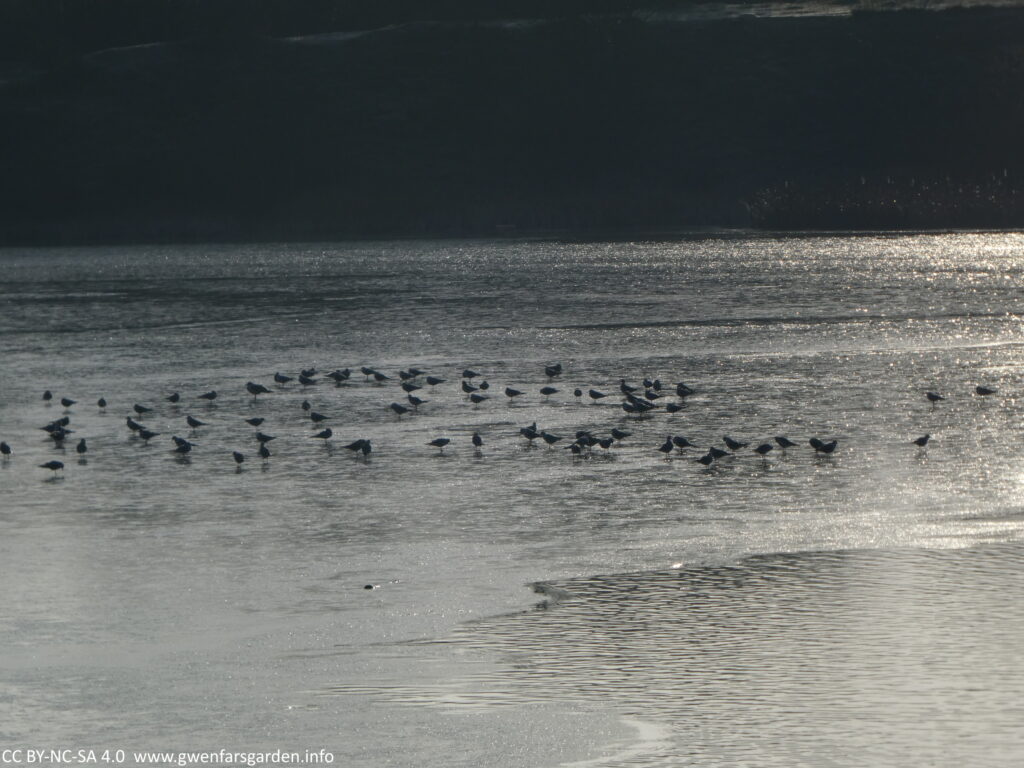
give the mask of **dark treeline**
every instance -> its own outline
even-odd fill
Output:
[[[238,3],[31,0],[51,8],[118,7],[152,32],[116,40],[80,33],[60,57],[8,59],[0,72],[0,243],[246,238],[277,239],[391,235],[474,235],[507,232],[748,225],[796,228],[1024,227],[1019,181],[1024,177],[1024,10],[1005,9],[667,23],[626,16],[566,15],[528,23],[405,23],[356,34],[378,25],[370,19],[345,18],[353,34],[287,39],[326,26],[248,21],[244,30],[225,22],[197,31],[164,7],[238,7]],[[283,13],[284,3],[245,3],[256,20]],[[340,13],[348,4],[312,2],[287,4]],[[433,17],[459,3],[427,3]],[[419,4],[393,3],[413,14]],[[521,18],[530,3],[516,2]]]

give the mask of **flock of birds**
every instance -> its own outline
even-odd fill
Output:
[[[624,378],[619,381],[616,394],[626,415],[641,418],[656,410],[673,413],[683,409],[685,400],[696,391],[681,381],[665,387],[659,379],[643,379],[642,386],[628,384]],[[540,429],[535,422],[517,431],[530,448],[539,440],[551,448],[560,443],[576,457],[587,458],[597,448],[607,451],[632,435],[629,431],[613,428],[605,436],[581,429],[571,438]],[[420,396],[427,387],[433,389],[447,380],[415,368],[398,371],[399,385],[405,396],[404,402],[393,402],[386,407],[399,419],[415,412],[429,401]],[[58,402],[65,408],[65,415],[41,427],[56,447],[62,451],[73,432],[68,414],[77,401],[63,396]],[[494,396],[488,383],[476,370],[464,369],[461,375],[460,389],[474,405],[480,405]],[[695,461],[710,469],[720,460],[737,454],[751,445],[725,434],[723,438],[724,448],[712,445]],[[154,408],[136,403],[132,407],[133,415],[126,416],[126,426],[134,436],[146,443],[160,435],[141,422]],[[272,456],[268,444],[277,438],[261,431],[265,417],[253,416],[244,421],[255,429],[256,453],[265,464]],[[319,383],[317,369],[301,370],[295,378],[278,372],[273,375],[275,389],[282,390],[295,380],[303,390]],[[329,417],[313,409],[308,399],[301,404],[316,432],[311,437],[326,443],[334,437],[333,429],[321,426]],[[783,452],[798,445],[783,434],[770,441],[759,442],[751,449],[763,459],[777,447]],[[666,455],[698,447],[683,435],[668,435],[656,450]],[[563,373],[562,364],[556,363],[543,368],[549,383],[538,390],[545,400],[562,391],[553,384]],[[818,456],[831,456],[838,448],[838,441],[811,437],[808,442]],[[374,449],[370,438],[360,438],[343,446],[365,461]],[[171,434],[172,452],[185,457],[198,445],[186,437]],[[613,395],[602,390],[574,388],[573,396],[581,401],[585,396],[595,403]],[[365,366],[359,369],[367,381],[382,385],[394,378],[373,368]],[[248,381],[245,386],[255,405],[261,395],[271,394],[274,390],[260,383]],[[348,368],[325,373],[324,377],[341,386],[354,375]],[[192,436],[208,423],[186,414],[186,423]],[[452,441],[449,437],[437,437],[426,444],[442,453]],[[502,394],[511,402],[528,394],[523,390],[505,386]],[[56,473],[64,470],[64,462],[51,460],[38,466]],[[89,449],[86,438],[78,438],[74,449],[83,460]],[[0,441],[0,459],[7,461],[14,451],[8,443]],[[219,395],[212,389],[196,397],[212,405]],[[926,434],[909,442],[925,451],[931,436]],[[929,390],[925,395],[934,408],[945,397]],[[977,385],[974,392],[979,396],[995,395],[996,389]],[[244,452],[233,450],[232,457],[239,470],[246,459]],[[485,442],[478,431],[469,440],[477,452]],[[163,398],[174,407],[183,400],[177,391]],[[55,399],[48,389],[41,397],[48,405]],[[102,412],[107,406],[107,401],[101,397],[96,405]]]

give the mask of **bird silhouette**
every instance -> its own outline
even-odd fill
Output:
[[[216,391],[211,390],[205,393],[198,396],[198,397],[212,403],[218,396]]]
[[[174,404],[180,402],[180,394],[177,392],[175,392],[165,398],[166,401]]]
[[[56,460],[52,460],[40,465],[39,464],[40,468],[45,468],[51,470],[55,475],[57,471],[64,469],[64,464],[61,462]]]
[[[254,402],[256,400],[258,395],[270,393],[270,390],[263,385],[250,381],[246,383],[246,388],[249,393],[253,395]]]
[[[190,428],[195,429],[206,425],[206,423],[187,414],[186,419],[186,423]]]
[[[439,448],[439,453],[443,453],[443,448],[450,443],[450,439],[446,438],[436,438],[428,443],[427,445]]]
[[[400,404],[396,402],[392,402],[389,407],[399,418],[404,414],[408,413],[410,410],[409,408]]]

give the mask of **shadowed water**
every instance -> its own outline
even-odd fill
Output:
[[[0,256],[0,437],[15,449],[0,465],[0,567],[7,609],[0,619],[0,738],[155,749],[329,747],[345,765],[743,764],[1014,764],[1022,754],[1013,718],[1021,687],[1017,658],[1021,469],[1024,237],[997,235],[695,238],[676,242],[459,242],[1,251]],[[679,413],[630,417],[614,395],[594,404],[574,388],[617,394],[620,377],[636,384],[645,376],[695,388]],[[405,400],[396,372],[411,365],[447,380],[415,393],[430,402],[400,419],[387,406]],[[575,459],[563,448],[581,428],[605,435],[613,426],[633,433],[612,449]],[[751,445],[707,470],[693,460],[726,434]],[[72,397],[71,435],[61,449],[37,428],[63,415],[62,396]],[[490,399],[474,406],[458,386],[463,368],[480,370]],[[553,448],[528,446],[518,429],[533,422],[562,438]],[[124,425],[134,403],[153,408],[140,422],[160,435],[145,443]],[[315,386],[273,386],[272,375],[318,367]],[[334,439],[318,441],[302,401],[328,417]],[[664,457],[656,449],[668,435],[683,435],[700,447]],[[246,418],[259,415],[273,456],[264,464]],[[780,434],[799,445],[758,458],[751,447]],[[806,443],[811,436],[839,440],[833,456],[818,456]],[[171,434],[197,443],[188,458],[172,454]],[[342,446],[361,437],[374,443],[365,461]],[[543,610],[526,610],[540,581],[549,601]],[[357,373],[364,364],[392,377],[379,385]],[[340,387],[322,375],[340,366],[354,371]],[[254,400],[244,389],[250,379],[274,390]],[[565,372],[550,383],[542,368],[557,360]],[[37,466],[52,458],[66,463],[56,476]],[[929,389],[947,397],[934,407],[923,396]],[[450,437],[443,454],[426,443]],[[509,404],[506,385],[526,392]],[[909,441],[930,433],[927,451]],[[186,414],[208,423],[192,432]]]

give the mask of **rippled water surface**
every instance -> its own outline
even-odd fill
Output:
[[[138,749],[327,749],[352,766],[1017,765],[1024,759],[1022,562],[1024,235],[694,238],[671,242],[424,242],[0,251],[0,435],[14,450],[0,465],[0,743]],[[660,408],[641,420],[622,411],[617,385],[649,377],[695,389],[676,414]],[[387,406],[405,400],[397,372],[412,365],[446,380],[415,393],[430,402],[398,419]],[[580,459],[563,449],[578,429],[602,435],[614,427],[633,433],[614,448]],[[726,434],[752,445],[706,469],[693,460]],[[57,447],[37,428],[65,414],[60,397],[74,398],[66,447]],[[467,366],[489,382],[489,399],[475,406],[458,387]],[[552,448],[528,446],[517,431],[532,422],[563,439]],[[160,435],[144,443],[124,423],[136,403],[152,408],[141,421]],[[272,375],[316,366],[318,384],[273,386]],[[262,416],[273,456],[263,464],[245,417]],[[784,434],[800,445],[760,459],[750,447]],[[302,400],[327,417],[334,438],[316,441]],[[669,434],[701,446],[665,457],[657,449]],[[811,436],[839,440],[835,454],[819,457],[806,443]],[[374,452],[362,461],[343,447],[357,438],[371,438]],[[171,434],[197,443],[188,458],[172,453]],[[345,366],[357,373],[339,387],[322,374]],[[251,379],[274,389],[254,402],[244,386]],[[364,364],[391,377],[379,385],[357,372]],[[550,383],[542,368],[558,360],[565,372]],[[66,464],[56,476],[37,466],[53,458]],[[438,436],[453,440],[443,453],[425,444]],[[575,388],[609,393],[595,403]],[[526,393],[508,403],[506,385]],[[928,433],[927,451],[909,442]],[[187,414],[207,423],[192,432]],[[926,390],[947,398],[932,407]]]

